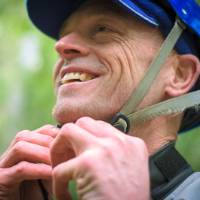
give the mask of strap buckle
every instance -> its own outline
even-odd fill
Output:
[[[121,113],[117,113],[112,119],[111,124],[112,125],[119,130],[125,133],[128,133],[130,129],[130,119],[129,121],[128,117]]]

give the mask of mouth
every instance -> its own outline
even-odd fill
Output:
[[[67,73],[62,77],[61,82],[62,86],[64,84],[75,82],[86,82],[92,80],[96,78],[97,77],[93,75],[88,73],[82,72],[69,72],[71,73]]]

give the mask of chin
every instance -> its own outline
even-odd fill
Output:
[[[70,108],[66,107],[60,105],[56,105],[53,110],[53,114],[52,112],[54,118],[58,123],[62,125],[63,124],[69,123],[71,122],[75,122],[80,118],[84,116],[76,109],[71,109],[73,108],[69,109]]]
[[[108,106],[109,105],[104,106],[97,103],[99,102],[86,103],[81,105],[81,104],[78,105],[73,102],[71,103],[65,103],[67,102],[62,103],[56,102],[58,103],[54,106],[53,113],[52,113],[54,118],[58,123],[62,125],[67,123],[74,122],[75,122],[82,117],[90,117],[96,120],[109,121],[111,120],[115,113],[117,113],[118,110],[114,109],[112,105]]]

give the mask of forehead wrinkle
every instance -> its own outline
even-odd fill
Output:
[[[82,24],[87,24],[91,22],[96,20],[97,21],[107,23],[105,22],[114,24],[117,23],[121,25],[121,26],[125,28],[125,21],[127,21],[126,16],[120,15],[119,12],[113,10],[107,9],[101,8],[103,9],[93,9],[90,7],[85,8],[87,9],[79,9],[73,13],[70,17],[65,20],[62,26],[60,32],[60,36],[64,30],[66,32],[70,31],[70,29],[73,29],[74,25],[76,28],[78,23],[79,25],[82,21],[84,23]],[[133,22],[134,24],[134,18],[132,18]]]
[[[96,20],[97,21],[101,22],[106,23],[106,22],[114,24],[118,24],[118,27],[129,32],[132,28],[131,34],[131,37],[136,36],[140,38],[144,38],[148,36],[150,36],[155,39],[156,38],[162,37],[159,30],[157,30],[154,28],[142,22],[135,17],[129,13],[125,12],[125,10],[116,4],[111,1],[107,0],[90,0],[85,2],[67,19],[64,23],[61,30],[63,33],[67,33],[72,31],[73,29],[78,27],[77,24],[85,24],[91,23]]]

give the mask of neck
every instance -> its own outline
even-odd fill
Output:
[[[172,141],[175,141],[177,136],[177,132],[179,128],[181,120],[181,115],[176,115],[178,116],[163,117],[159,117],[150,121],[145,122],[141,124],[136,125],[131,128],[130,135],[143,139],[147,146],[150,155],[154,154],[156,152],[161,148],[168,143]]]

